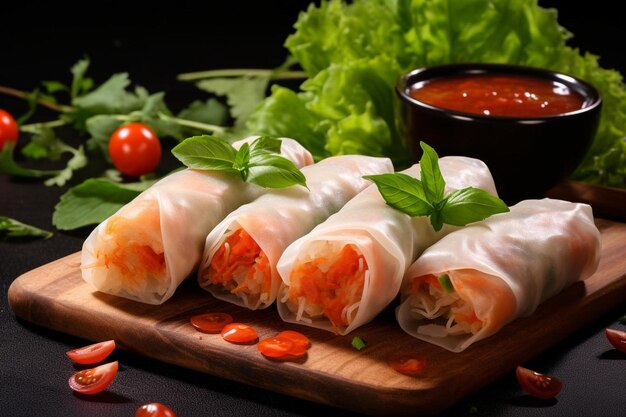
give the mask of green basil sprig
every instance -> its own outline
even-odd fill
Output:
[[[454,191],[444,196],[445,183],[438,164],[438,156],[435,150],[424,142],[420,142],[423,154],[420,160],[420,170],[421,180],[402,173],[397,173],[374,175],[363,177],[375,182],[383,198],[387,204],[413,217],[418,216],[430,216],[430,220],[434,230],[439,231],[445,224],[464,226],[470,223],[483,220],[491,215],[510,211],[508,206],[500,199],[479,188],[469,187]]]
[[[281,143],[279,139],[266,136],[262,136],[249,143],[245,143],[237,150],[225,139],[213,136],[204,135],[188,138],[173,148],[172,153],[185,165],[190,168],[205,170],[224,171],[238,174],[243,181],[256,184],[268,188],[282,188],[297,184],[306,187],[306,179],[293,162],[279,155]]]

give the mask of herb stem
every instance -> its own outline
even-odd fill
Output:
[[[271,80],[302,79],[308,77],[304,71],[283,71],[275,72],[274,70],[262,69],[221,69],[219,70],[213,70],[178,74],[177,79],[181,81],[192,81],[209,78],[224,77],[251,76],[269,76]]]
[[[70,112],[75,110],[73,107],[61,104],[55,103],[42,99],[37,99],[36,102],[40,105],[59,112]],[[26,100],[28,100],[28,93],[21,90],[16,89],[0,85],[0,94],[8,95]]]
[[[222,134],[226,132],[225,128],[221,126],[209,124],[178,118],[164,114],[163,112],[158,114],[159,119],[168,121],[184,126],[198,129],[200,130]]]
[[[49,121],[50,122],[33,123],[20,126],[19,130],[28,133],[37,133],[38,130],[42,128],[53,128],[62,126],[67,124],[67,121],[60,119]]]

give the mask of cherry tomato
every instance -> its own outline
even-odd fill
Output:
[[[115,348],[115,344],[114,340],[110,340],[101,342],[66,352],[67,356],[75,362],[81,364],[92,364],[100,362],[108,356]]]
[[[295,356],[300,356],[304,355],[310,346],[310,342],[308,338],[304,335],[296,331],[289,330],[283,331],[278,334],[277,337],[281,337],[289,339],[293,342],[293,346],[290,351],[290,355]]]
[[[114,166],[122,173],[129,176],[140,176],[152,172],[159,164],[161,157],[161,145],[159,139],[153,130],[141,123],[134,122],[119,127],[110,137],[108,148],[110,156]]]
[[[292,356],[292,352],[294,349],[294,342],[290,339],[286,337],[282,336],[274,336],[262,340],[258,343],[257,348],[264,356],[272,358],[282,358]],[[302,354],[307,351],[305,349]]]
[[[220,333],[224,326],[233,322],[232,316],[226,313],[214,312],[210,313],[206,313],[193,316],[190,321],[193,326],[198,330],[205,333]]]
[[[141,406],[136,412],[134,417],[177,417],[175,413],[168,407],[160,403],[151,403]]]
[[[2,150],[7,142],[11,142],[16,143],[18,139],[18,125],[16,121],[11,114],[4,110],[0,108],[0,150]]]
[[[608,327],[605,331],[606,336],[611,344],[618,350],[626,353],[626,332],[613,329],[608,329]]]
[[[409,354],[402,354],[404,355],[399,355],[393,358],[388,362],[391,368],[400,373],[409,376],[417,376],[422,372],[426,365],[426,359],[421,357],[414,356]]]
[[[69,385],[71,389],[82,394],[95,394],[101,392],[109,386],[117,374],[118,368],[118,362],[116,361],[93,368],[87,369],[74,373],[69,380]]]
[[[224,340],[233,343],[250,343],[258,339],[258,334],[254,328],[245,324],[239,323],[230,323],[223,327],[221,334]]]
[[[547,399],[555,397],[562,390],[562,382],[557,378],[553,376],[542,374],[526,368],[518,366],[516,370],[516,374],[518,381],[522,388],[532,396],[543,399]]]

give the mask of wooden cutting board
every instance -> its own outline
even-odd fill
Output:
[[[161,306],[147,305],[95,292],[79,275],[80,253],[75,253],[26,273],[15,280],[8,291],[9,302],[16,315],[38,325],[94,341],[115,339],[118,346],[166,362],[301,398],[372,415],[412,414],[429,415],[441,412],[469,394],[494,381],[618,304],[626,301],[626,224],[599,219],[597,223],[603,236],[602,257],[598,271],[584,282],[578,282],[542,305],[532,316],[514,321],[492,337],[474,345],[462,353],[453,353],[409,337],[397,325],[391,308],[381,314],[376,320],[347,336],[336,336],[328,332],[283,323],[274,308],[253,312],[214,299],[191,280],[181,286],[174,297]],[[232,314],[235,320],[255,326],[262,339],[287,329],[297,330],[310,337],[312,345],[305,359],[296,362],[277,362],[266,359],[257,350],[256,345],[236,345],[226,342],[218,335],[199,333],[188,321],[193,314],[218,310]],[[427,365],[420,377],[407,377],[389,368],[388,360],[399,353],[413,353],[427,358]],[[367,347],[359,352],[350,345],[354,334],[367,340]]]

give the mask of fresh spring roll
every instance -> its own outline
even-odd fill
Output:
[[[454,352],[462,351],[472,344],[493,334],[515,318],[532,314],[540,303],[558,293],[573,282],[587,278],[596,270],[599,262],[600,234],[594,223],[591,206],[552,199],[523,201],[510,208],[510,212],[496,215],[450,234],[426,250],[408,270],[402,289],[402,302],[396,311],[399,324],[408,333],[419,339],[432,343]]]
[[[242,206],[227,216],[207,237],[203,258],[198,273],[199,285],[218,298],[250,309],[265,308],[271,305],[275,300],[281,280],[276,270],[277,261],[287,246],[337,211],[358,193],[372,183],[361,176],[394,172],[390,159],[356,155],[346,155],[328,158],[301,170],[306,178],[308,190],[303,187],[292,187],[270,191],[252,202]]]
[[[398,294],[405,271],[425,248],[456,228],[446,225],[438,232],[434,231],[427,217],[412,217],[387,205],[375,185],[371,185],[349,202],[337,213],[313,229],[311,233],[297,240],[287,248],[279,260],[277,268],[283,282],[278,295],[277,305],[279,314],[284,321],[302,324],[334,332],[343,335],[370,321],[390,303]],[[446,192],[471,186],[481,188],[496,196],[493,179],[486,165],[480,160],[463,157],[444,157],[439,160],[439,166],[446,183]],[[403,172],[408,175],[419,178],[421,167],[417,164]]]
[[[203,245],[207,235],[226,215],[239,206],[252,200],[266,191],[263,187],[242,181],[238,176],[217,171],[206,171],[186,169],[167,176],[142,193],[95,228],[83,244],[81,262],[82,277],[99,291],[145,303],[158,305],[170,298],[181,282],[197,268],[202,256]],[[281,142],[281,156],[289,159],[299,168],[313,163],[312,155],[295,140],[283,138]],[[232,144],[237,148],[246,142],[251,143],[257,137],[251,137]]]

